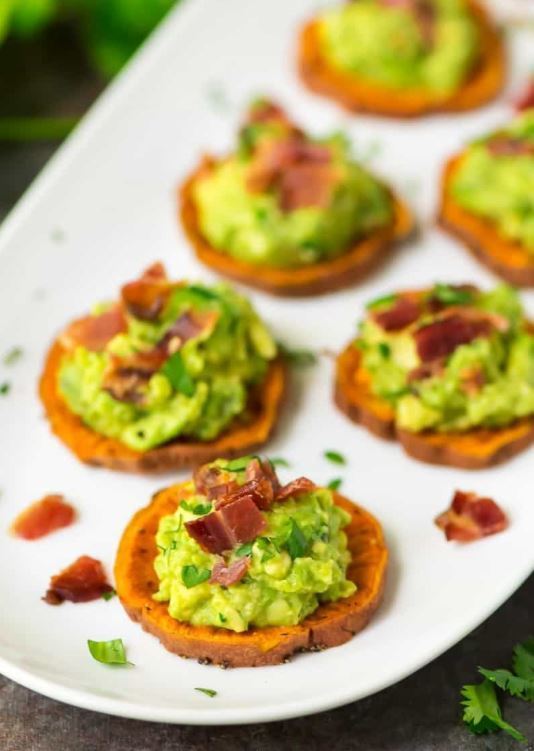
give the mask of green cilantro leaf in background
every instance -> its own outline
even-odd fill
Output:
[[[463,702],[463,719],[473,733],[482,734],[499,730],[503,730],[516,740],[523,742],[526,740],[521,732],[503,720],[493,684],[489,680],[485,680],[480,684],[464,686],[462,690]]]
[[[104,664],[113,665],[131,665],[126,658],[126,651],[122,639],[115,639],[107,641],[98,641],[88,640],[87,643],[90,654],[95,660]]]

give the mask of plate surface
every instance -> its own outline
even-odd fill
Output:
[[[440,163],[466,139],[510,117],[509,95],[478,113],[406,123],[344,115],[333,105],[307,94],[297,83],[292,66],[296,27],[314,7],[308,0],[225,0],[224,9],[209,0],[191,0],[173,14],[121,78],[104,95],[77,132],[47,168],[6,223],[1,234],[0,355],[14,345],[24,347],[23,359],[9,368],[0,365],[0,379],[12,382],[11,393],[1,400],[0,469],[0,603],[0,670],[13,680],[60,700],[95,710],[142,719],[187,723],[237,723],[280,719],[327,709],[366,696],[404,677],[444,651],[482,621],[513,592],[533,569],[532,450],[503,467],[478,473],[426,466],[406,458],[397,445],[383,443],[335,412],[330,399],[332,363],[325,357],[316,368],[296,374],[292,400],[268,454],[287,457],[293,468],[281,476],[308,474],[321,483],[343,475],[343,492],[369,508],[383,521],[393,558],[384,605],[368,628],[345,646],[297,658],[290,664],[262,669],[225,671],[173,657],[126,617],[117,600],[52,608],[40,601],[49,577],[84,552],[102,559],[111,571],[116,543],[129,517],[162,485],[183,478],[184,474],[152,479],[126,476],[82,467],[50,433],[36,395],[36,384],[46,345],[66,321],[87,310],[95,300],[112,297],[120,284],[157,258],[164,260],[172,275],[211,280],[214,276],[197,264],[175,221],[175,187],[204,151],[229,149],[239,115],[249,96],[262,92],[278,96],[303,123],[317,133],[345,127],[360,154],[375,152],[372,165],[414,204],[426,232],[363,286],[321,298],[298,301],[278,300],[253,292],[254,302],[280,339],[293,346],[338,349],[348,340],[367,299],[398,287],[424,285],[437,279],[491,284],[494,280],[455,243],[431,227]],[[448,503],[454,488],[475,489],[498,498],[511,516],[508,532],[464,548],[446,542],[431,521]],[[5,532],[15,514],[33,500],[53,491],[64,493],[80,511],[79,524],[32,544],[10,538]],[[92,661],[86,649],[86,638],[105,639],[123,637],[135,668],[112,669]],[[509,93],[529,70],[527,31],[511,34],[513,70]],[[349,460],[346,469],[329,465],[321,456],[326,448],[341,450]],[[195,686],[218,690],[214,699],[194,691]],[[522,296],[533,315],[534,294]]]

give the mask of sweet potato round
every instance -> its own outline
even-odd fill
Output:
[[[362,111],[386,116],[404,118],[416,117],[437,112],[456,112],[474,109],[492,100],[500,91],[504,83],[506,68],[506,54],[500,34],[483,8],[477,1],[471,0],[469,4],[478,24],[481,40],[480,60],[470,76],[456,92],[446,95],[439,95],[420,89],[398,90],[360,79],[356,76],[333,67],[321,52],[317,20],[312,20],[305,25],[300,34],[298,49],[298,68],[301,79],[310,90],[337,101],[350,111]]]
[[[415,458],[427,463],[450,466],[466,469],[481,469],[499,464],[524,450],[534,442],[534,417],[526,418],[502,428],[479,428],[461,433],[442,433],[427,431],[416,433],[398,429],[395,424],[395,415],[389,404],[372,393],[369,375],[362,366],[360,353],[352,343],[337,357],[334,393],[335,403],[350,419],[363,425],[379,437],[399,440],[405,452]]]
[[[181,656],[198,659],[202,663],[212,663],[226,667],[252,667],[277,664],[288,660],[293,653],[300,651],[316,651],[344,643],[366,626],[381,601],[385,580],[388,556],[381,528],[377,520],[366,511],[339,495],[335,494],[335,502],[350,514],[351,520],[346,530],[352,561],[348,569],[348,578],[357,584],[358,590],[350,597],[320,606],[298,626],[256,628],[240,633],[218,628],[193,626],[176,620],[169,615],[167,603],[157,603],[151,597],[157,589],[157,578],[152,566],[157,552],[155,537],[160,518],[175,511],[179,500],[187,495],[186,484],[181,484],[161,491],[154,496],[150,505],[138,512],[129,523],[120,542],[115,565],[115,580],[118,595],[129,616],[158,638],[166,649]]]
[[[455,201],[451,194],[450,185],[464,158],[461,154],[451,159],[446,165],[441,180],[441,200],[438,218],[439,224],[450,233],[461,240],[475,257],[501,277],[514,285],[526,287],[534,286],[534,253],[530,252],[520,243],[509,239],[501,235],[493,223],[468,211]]]
[[[182,225],[200,261],[223,275],[248,285],[279,296],[306,296],[330,292],[348,286],[361,280],[383,262],[397,244],[409,237],[415,228],[413,218],[406,205],[393,195],[394,215],[392,223],[357,241],[351,249],[334,259],[298,268],[282,268],[239,261],[211,246],[201,233],[196,205],[193,199],[193,186],[196,179],[217,162],[207,157],[184,183],[179,192],[180,214]]]
[[[205,463],[220,457],[231,458],[253,452],[267,442],[275,427],[285,390],[287,377],[286,366],[280,358],[272,362],[263,383],[252,392],[250,396],[247,421],[236,420],[224,433],[214,440],[206,442],[182,440],[175,440],[145,452],[134,451],[119,441],[102,435],[93,430],[71,411],[57,391],[57,375],[65,350],[59,338],[52,345],[47,355],[39,386],[40,396],[52,430],[63,443],[83,462],[116,470],[141,473],[159,473]]]

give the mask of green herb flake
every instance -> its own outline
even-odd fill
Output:
[[[336,491],[340,488],[343,482],[343,478],[335,478],[330,481],[327,485],[328,490]]]
[[[115,597],[117,593],[116,590],[112,589],[103,593],[101,596],[103,600],[108,601],[109,601]]]
[[[332,450],[326,450],[324,453],[324,457],[329,461],[336,464],[341,465],[346,465],[347,462],[344,456],[340,453],[336,451]]]
[[[189,512],[199,516],[205,515],[209,513],[212,509],[212,503],[202,504],[204,503],[192,504],[184,499],[180,504],[180,507]]]
[[[249,455],[232,460],[227,462],[224,468],[231,472],[238,472],[246,470],[251,461],[257,457],[253,455]]]
[[[22,348],[18,347],[13,347],[5,354],[2,361],[4,365],[9,366],[15,364],[22,356],[23,352]]]
[[[374,310],[378,308],[387,307],[393,304],[397,299],[397,294],[389,294],[376,298],[368,303],[367,302],[366,309],[369,310]]]
[[[534,681],[534,637],[531,637],[524,642],[516,645],[514,649],[513,668],[516,674],[521,678]]]
[[[385,342],[380,342],[378,345],[378,349],[383,358],[387,359],[390,357],[391,353],[391,348],[389,344]]]
[[[523,742],[526,740],[522,733],[506,722],[502,717],[500,709],[493,684],[485,679],[482,683],[474,685],[465,685],[462,690],[463,721],[467,724],[469,730],[475,734],[483,734],[503,730],[516,740]]]
[[[198,692],[202,693],[211,698],[217,696],[217,691],[212,689],[199,687],[194,688]]]
[[[458,288],[442,283],[437,283],[432,290],[430,297],[437,300],[445,305],[468,305],[473,302],[474,296],[472,291],[465,289]]]
[[[223,613],[219,612],[218,615],[219,621],[223,624],[227,622],[227,618]]]
[[[0,395],[4,396],[8,394],[11,388],[11,384],[8,382],[4,382],[0,384]]]
[[[254,541],[250,541],[238,547],[235,551],[235,555],[240,558],[251,555]]]
[[[293,349],[282,343],[278,343],[278,347],[282,355],[288,362],[291,366],[298,368],[303,368],[312,366],[316,364],[318,360],[317,354],[311,350],[303,349]]]
[[[181,574],[183,583],[188,589],[198,585],[206,581],[210,578],[211,574],[210,570],[192,565],[184,565]]]
[[[107,641],[98,641],[88,640],[87,643],[90,654],[95,660],[101,663],[111,665],[131,665],[132,663],[128,662],[124,645],[121,638]]]
[[[180,352],[175,352],[164,364],[161,371],[168,379],[175,390],[189,397],[193,396],[195,392],[195,383],[187,371],[184,361]]]
[[[269,459],[270,462],[273,467],[281,467],[288,468],[291,466],[289,462],[285,459],[281,457],[275,457]]]
[[[292,559],[304,556],[308,549],[308,542],[297,522],[291,517],[290,522],[291,526],[289,535],[285,542],[288,552]]]

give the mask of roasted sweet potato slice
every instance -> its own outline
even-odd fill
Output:
[[[481,40],[481,53],[479,62],[469,78],[456,92],[443,96],[420,89],[394,89],[375,84],[334,68],[322,54],[319,37],[318,22],[313,19],[305,25],[300,35],[298,50],[298,68],[301,79],[310,90],[337,101],[350,111],[362,111],[386,116],[404,118],[416,117],[435,112],[456,112],[474,109],[493,99],[500,91],[504,83],[506,68],[506,56],[503,42],[500,34],[483,8],[477,1],[471,0],[470,7],[479,25]]]
[[[501,463],[524,450],[534,442],[534,418],[524,418],[507,427],[494,429],[480,428],[461,433],[439,433],[429,431],[414,433],[396,428],[393,411],[389,404],[372,393],[369,376],[361,364],[361,354],[351,343],[337,358],[334,397],[337,405],[350,419],[363,425],[380,437],[399,440],[407,454],[426,463],[451,466],[467,469],[481,469]]]
[[[264,265],[256,265],[237,260],[211,246],[200,231],[196,206],[192,196],[194,182],[216,162],[208,157],[185,182],[180,190],[180,214],[183,227],[200,261],[223,275],[278,296],[306,296],[330,292],[350,285],[359,281],[382,263],[396,245],[410,236],[414,229],[414,221],[409,209],[394,196],[394,218],[391,224],[356,242],[353,248],[333,260],[320,262],[306,267],[285,269]]]
[[[493,223],[468,211],[458,204],[451,195],[450,186],[455,174],[461,165],[463,156],[461,154],[448,161],[443,173],[441,188],[441,203],[438,216],[438,222],[446,230],[463,241],[470,252],[480,261],[501,277],[514,285],[528,287],[534,286],[534,254],[518,242],[509,239],[501,235]]]
[[[336,502],[351,515],[351,521],[346,529],[352,558],[347,577],[359,586],[353,595],[336,602],[322,605],[298,626],[254,628],[242,633],[210,627],[198,627],[177,621],[169,615],[166,603],[157,603],[151,597],[157,589],[157,580],[153,565],[156,554],[155,534],[161,517],[174,512],[180,499],[188,495],[186,485],[177,485],[156,493],[150,505],[135,515],[127,527],[120,542],[115,565],[116,588],[122,604],[131,618],[141,624],[143,629],[158,637],[166,649],[181,656],[198,659],[202,663],[212,663],[226,667],[251,667],[276,664],[286,661],[297,651],[316,651],[346,642],[367,624],[380,603],[384,587],[388,555],[380,525],[368,512],[336,494]]]
[[[282,360],[273,361],[263,382],[251,395],[246,420],[237,421],[225,432],[216,439],[208,442],[176,440],[143,453],[134,451],[117,440],[100,435],[84,424],[78,416],[71,412],[57,390],[57,374],[65,349],[58,338],[48,352],[40,382],[40,395],[52,430],[80,460],[89,464],[123,471],[145,473],[158,473],[205,463],[220,457],[231,458],[250,453],[263,445],[269,438],[276,424],[286,384],[286,368]]]

